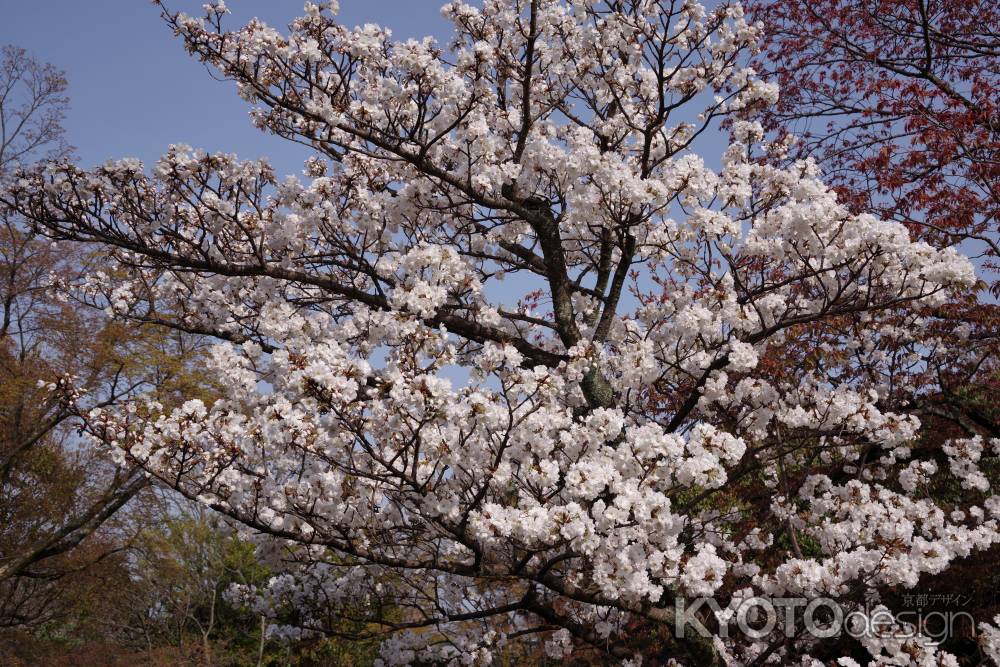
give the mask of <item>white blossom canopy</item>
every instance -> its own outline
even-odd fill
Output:
[[[828,596],[855,604],[884,587],[905,586],[999,540],[1000,502],[977,463],[999,444],[975,438],[952,443],[945,466],[909,457],[919,422],[885,403],[890,383],[902,382],[931,342],[921,336],[920,310],[973,283],[973,268],[959,253],[913,242],[902,226],[847,212],[807,161],[786,169],[770,166],[753,111],[779,94],[741,63],[759,36],[734,4],[708,12],[694,2],[661,0],[455,0],[442,9],[455,26],[454,42],[395,41],[373,24],[351,29],[336,23],[334,3],[313,5],[283,34],[257,21],[227,32],[221,2],[200,19],[164,11],[190,51],[236,82],[260,127],[311,149],[304,177],[277,178],[268,164],[174,146],[151,170],[125,159],[86,172],[65,163],[22,175],[2,199],[53,239],[98,243],[108,251],[108,268],[80,288],[119,316],[218,338],[211,364],[222,396],[210,406],[193,399],[171,413],[141,402],[86,415],[86,430],[157,477],[248,526],[281,573],[267,589],[239,592],[267,614],[292,606],[299,614],[274,632],[384,634],[384,663],[486,663],[515,642],[541,635],[553,655],[584,646],[622,660],[633,659],[625,624],[660,627],[667,655],[688,664],[800,659],[815,646],[781,636],[672,639],[674,598],[714,595],[731,610],[750,595]],[[715,170],[692,152],[692,143],[723,116],[731,122],[733,141]],[[870,637],[865,644],[876,658],[936,660],[930,647]],[[918,491],[938,475],[951,475],[967,489],[959,512]],[[802,345],[824,352],[823,362],[792,363]],[[903,353],[886,354],[879,341],[890,338]]]

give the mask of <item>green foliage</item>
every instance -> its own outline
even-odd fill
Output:
[[[144,526],[128,550],[107,566],[75,607],[74,613],[37,629],[34,633],[0,634],[0,664],[25,665],[181,665],[223,667],[361,667],[372,664],[377,656],[378,640],[358,641],[324,638],[288,643],[261,638],[267,622],[242,605],[232,603],[224,593],[234,584],[257,586],[266,584],[272,572],[258,561],[254,545],[217,516],[191,505],[161,504],[159,513],[143,519]],[[364,629],[346,625],[333,630],[348,633]],[[283,621],[294,622],[294,610],[288,610]],[[87,656],[103,655],[102,662]]]

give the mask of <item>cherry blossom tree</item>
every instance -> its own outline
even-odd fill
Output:
[[[891,405],[892,382],[931,342],[921,331],[924,314],[974,283],[973,266],[955,250],[912,240],[904,225],[849,210],[821,180],[813,160],[773,167],[753,111],[776,101],[779,90],[742,64],[761,36],[735,4],[707,11],[693,1],[487,0],[479,7],[456,0],[442,10],[456,27],[453,42],[394,41],[382,27],[338,25],[335,3],[310,4],[286,35],[256,20],[233,32],[223,28],[224,4],[209,5],[202,19],[163,10],[190,52],[236,83],[259,127],[310,149],[303,176],[279,178],[267,163],[175,146],[148,172],[135,160],[112,161],[88,171],[63,163],[21,172],[1,199],[49,238],[103,245],[109,264],[77,287],[120,317],[215,337],[211,360],[223,397],[165,410],[152,399],[81,413],[88,434],[160,480],[240,522],[259,542],[259,555],[280,572],[266,587],[231,591],[262,614],[295,608],[299,622],[271,627],[273,635],[338,634],[349,620],[355,637],[383,636],[383,664],[481,663],[536,640],[554,657],[585,648],[605,661],[816,664],[833,649],[798,626],[753,636],[722,632],[724,622],[751,596],[829,597],[854,610],[999,540],[1000,503],[985,466],[1000,444],[980,437],[951,440],[943,466],[910,459],[920,420]],[[862,648],[880,660],[948,661],[917,638],[870,636]],[[699,136],[728,116],[735,135],[717,170],[692,151]],[[714,636],[677,632],[677,600],[713,595],[723,611],[695,616]],[[924,491],[941,478],[966,490],[944,502]],[[781,357],[818,346],[831,354],[788,368]],[[631,631],[653,628],[661,646],[641,650]],[[885,354],[878,341],[892,338],[895,354]]]

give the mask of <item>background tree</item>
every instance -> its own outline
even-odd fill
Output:
[[[905,222],[916,234],[940,245],[963,243],[992,274],[999,266],[1000,180],[1000,39],[995,28],[1000,19],[996,3],[941,0],[907,0],[811,3],[797,0],[759,1],[748,3],[755,19],[763,21],[766,49],[758,63],[781,84],[781,101],[767,113],[768,129],[800,137],[792,149],[795,156],[811,156],[821,164],[827,177],[853,207]]]
[[[20,164],[29,164],[41,158],[60,158],[68,156],[71,150],[66,142],[62,122],[68,107],[67,82],[63,73],[51,65],[37,61],[26,50],[10,45],[0,47],[0,173]]]
[[[0,634],[0,657],[6,665],[38,667],[145,665],[215,667],[329,667],[373,664],[375,644],[351,644],[313,637],[290,643],[273,637],[269,624],[282,617],[295,618],[292,608],[261,615],[228,593],[232,586],[264,586],[272,572],[257,561],[254,545],[217,514],[179,498],[168,491],[157,491],[155,499],[130,508],[123,514],[140,526],[128,549],[102,561],[100,569],[90,565],[75,576],[71,593],[77,596],[80,604],[40,631]]]
[[[925,0],[809,3],[796,0],[756,1],[748,4],[753,17],[764,23],[765,49],[756,63],[759,70],[781,82],[782,94],[779,103],[766,111],[765,124],[777,142],[798,134],[786,157],[787,161],[809,157],[817,161],[842,198],[855,210],[892,218],[906,224],[912,236],[942,247],[957,245],[974,257],[983,277],[976,289],[944,306],[926,311],[924,324],[938,342],[919,351],[922,361],[893,382],[894,403],[922,418],[921,446],[914,456],[939,465],[947,460],[941,449],[954,437],[1000,438],[1000,416],[994,398],[1000,390],[999,356],[1000,309],[996,306],[1000,199],[1000,127],[997,103],[1000,86],[1000,40],[995,27],[1000,20],[996,3]],[[920,586],[933,590],[963,587],[992,592],[997,586],[982,567],[999,557],[995,549],[943,575],[923,580]],[[976,603],[976,611],[987,617],[1000,612],[997,596],[984,592]],[[955,490],[942,485],[936,492],[948,498]],[[883,342],[886,353],[893,354],[893,342]],[[984,454],[995,474],[995,460]]]
[[[926,417],[944,419],[971,435],[1000,436],[1000,424],[988,398],[999,390],[997,362],[1000,316],[995,301],[1000,285],[996,275],[1000,235],[1000,115],[1000,38],[994,29],[1000,18],[996,3],[932,0],[808,3],[797,0],[751,1],[753,16],[764,23],[765,47],[757,67],[781,83],[781,99],[764,117],[777,142],[793,134],[800,138],[791,148],[788,159],[813,158],[850,207],[905,223],[913,235],[940,247],[959,245],[975,258],[991,293],[975,292],[928,315],[937,335],[952,338],[952,355],[938,355],[927,379],[917,384],[936,386],[932,401],[920,401]]]
[[[120,555],[136,525],[130,520],[115,521],[111,518],[146,486],[145,476],[133,465],[115,465],[106,453],[76,436],[75,412],[99,405],[108,405],[140,387],[157,387],[168,402],[172,391],[191,395],[196,383],[188,361],[196,354],[195,342],[178,333],[124,327],[110,320],[101,310],[67,296],[58,289],[101,260],[87,248],[53,244],[31,235],[20,216],[0,212],[0,470],[0,627],[40,626],[78,609],[100,579],[105,558],[112,569],[121,566]],[[39,159],[67,159],[71,156],[60,124],[67,105],[65,77],[51,66],[38,63],[23,49],[3,47],[0,66],[0,182],[14,169]],[[46,386],[67,382],[69,378],[88,396],[78,403],[52,393]]]
[[[126,609],[125,624],[116,634],[124,640],[144,645],[147,650],[167,646],[175,646],[179,655],[204,665],[231,664],[263,664],[265,638],[259,620],[251,616],[248,624],[223,598],[229,583],[260,585],[266,580],[268,572],[254,562],[252,545],[239,539],[231,528],[217,516],[212,516],[197,507],[172,503],[166,521],[146,527],[136,546],[136,560],[131,569],[130,603],[121,604],[114,615],[120,619]],[[226,641],[239,641],[239,646],[225,646]]]
[[[0,221],[0,297],[3,307],[0,323],[0,373],[3,377],[0,408],[0,596],[4,601],[0,624],[22,625],[49,619],[58,607],[54,602],[65,590],[59,581],[66,572],[77,570],[82,564],[63,557],[89,536],[141,487],[141,475],[133,468],[113,470],[91,448],[74,445],[67,424],[72,412],[67,403],[37,385],[72,375],[110,401],[127,391],[122,361],[110,351],[122,339],[120,327],[103,327],[99,318],[75,311],[70,305],[56,299],[50,285],[53,276],[69,277],[80,249],[59,248],[31,237],[17,216],[3,215]],[[69,153],[60,124],[67,104],[63,73],[36,61],[23,49],[3,47],[0,60],[0,180],[16,167],[40,158],[66,158]]]

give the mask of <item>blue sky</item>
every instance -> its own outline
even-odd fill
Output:
[[[183,45],[160,20],[158,8],[147,0],[4,0],[0,9],[0,44],[13,44],[30,50],[35,56],[64,70],[70,83],[71,108],[65,126],[82,165],[89,166],[116,157],[138,157],[150,165],[172,143],[185,143],[211,151],[234,152],[247,159],[268,156],[280,173],[299,173],[304,155],[302,148],[256,130],[248,120],[249,105],[239,99],[232,84],[214,80],[206,69],[184,51]],[[444,0],[341,0],[340,18],[349,26],[371,22],[391,27],[396,38],[435,36],[445,42],[451,30],[438,11]],[[253,15],[281,28],[302,12],[303,0],[229,0],[233,28]],[[204,0],[166,0],[168,7],[199,15]]]

